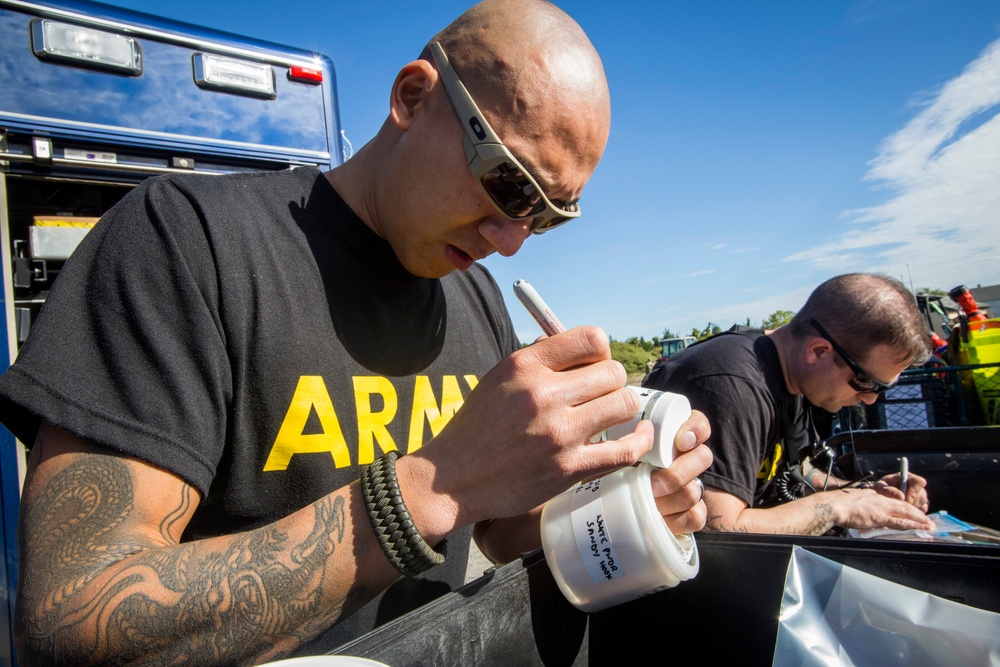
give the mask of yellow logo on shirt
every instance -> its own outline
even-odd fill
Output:
[[[294,454],[329,452],[337,469],[352,466],[350,450],[327,387],[321,376],[301,376],[263,469],[268,472],[286,470]],[[387,378],[379,376],[353,376],[354,404],[357,420],[358,466],[374,461],[376,442],[381,452],[398,449],[387,427],[397,417],[398,403],[396,389]],[[429,376],[414,377],[413,405],[409,417],[407,452],[415,451],[440,432],[464,402],[457,375],[445,375],[441,381],[441,401],[436,399]],[[314,411],[322,428],[320,433],[305,433],[306,422]],[[475,375],[463,375],[463,379],[470,391],[479,383]],[[430,428],[430,436],[425,438],[425,420]],[[381,405],[381,409],[373,411],[373,405]]]
[[[777,474],[783,453],[783,447],[781,443],[776,443],[772,457],[765,458],[756,476],[758,480],[762,480],[766,481],[771,479]]]

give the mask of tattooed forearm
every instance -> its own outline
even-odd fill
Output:
[[[141,555],[130,569],[142,578],[128,595],[109,595],[99,603],[113,609],[108,624],[109,639],[129,656],[149,655],[149,645],[159,648],[158,663],[164,659],[177,664],[232,663],[270,647],[280,656],[313,638],[339,618],[341,605],[323,605],[322,590],[326,561],[335,549],[337,536],[343,537],[343,498],[318,503],[314,528],[307,540],[292,546],[287,535],[270,526],[243,535],[224,551],[188,554],[184,548]],[[160,595],[150,595],[140,584],[161,584]],[[177,636],[187,636],[187,641],[175,641]],[[290,563],[284,555],[290,550]]]
[[[743,517],[730,525],[724,524],[722,515],[711,515],[707,518],[705,530],[709,531],[743,533],[753,532],[798,535],[822,535],[835,525],[834,509],[828,502],[820,502],[812,506],[811,511],[805,506],[801,506],[797,515],[785,515],[780,519],[778,514],[770,515],[771,512],[787,511],[785,506],[768,509],[753,509],[749,511],[758,513],[753,520]],[[765,516],[772,517],[765,520]]]
[[[804,526],[801,522],[784,526],[780,529],[773,531],[783,534],[808,535],[822,535],[835,525],[834,514],[832,506],[824,501],[813,506],[811,514],[805,515],[806,522]]]
[[[234,664],[258,657],[273,659],[287,654],[317,636],[339,618],[345,606],[360,603],[351,599],[330,600],[324,594],[329,560],[345,536],[346,502],[340,495],[315,502],[312,528],[299,540],[273,525],[235,536],[177,545],[174,524],[188,511],[193,499],[189,486],[170,502],[174,504],[158,527],[164,543],[144,542],[130,536],[135,522],[132,478],[127,463],[111,455],[81,459],[56,474],[30,504],[30,511],[23,519],[21,590],[18,597],[17,630],[25,664],[95,664],[105,661],[170,664]],[[356,589],[355,595],[367,600],[367,592]]]
[[[749,532],[746,529],[734,526],[729,527],[723,524],[721,515],[711,515],[706,520],[705,530],[709,531],[726,532],[734,532],[745,533]]]
[[[813,508],[813,514],[810,522],[801,533],[805,535],[821,535],[827,531],[835,525],[834,514],[832,506],[827,502],[817,503]]]

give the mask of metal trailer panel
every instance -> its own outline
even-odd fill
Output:
[[[332,167],[343,160],[334,66],[327,56],[82,0],[47,0],[40,2],[0,0],[0,81],[5,91],[0,101],[0,126],[12,130],[126,146],[146,146],[215,154],[276,160]],[[133,37],[141,45],[143,72],[137,77],[40,58],[32,53],[31,22],[38,17]],[[276,85],[276,98],[264,99],[199,87],[194,78],[195,56],[201,52],[266,64],[271,67]],[[294,65],[317,69],[324,74],[321,85],[290,78],[289,68]]]

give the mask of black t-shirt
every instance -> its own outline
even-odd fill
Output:
[[[755,507],[780,467],[789,447],[797,448],[803,445],[804,427],[801,396],[793,396],[786,388],[777,351],[772,341],[760,331],[752,330],[743,332],[725,332],[694,345],[660,363],[643,379],[643,386],[686,395],[694,409],[702,411],[709,420],[712,431],[708,442],[714,454],[713,464],[701,477],[705,483],[736,496]]]
[[[15,364],[0,377],[0,413],[11,432],[30,445],[41,418],[115,451],[139,457],[186,479],[204,496],[185,534],[184,541],[251,529],[270,523],[357,479],[361,467],[386,450],[414,451],[440,431],[484,373],[519,346],[497,285],[480,264],[438,280],[418,278],[404,270],[390,247],[356,216],[318,170],[303,168],[281,172],[223,176],[175,175],[149,179],[104,216],[65,265]],[[414,581],[403,581],[335,627],[307,652],[330,649],[463,583],[471,528],[450,537],[448,561]]]

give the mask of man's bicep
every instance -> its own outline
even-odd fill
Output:
[[[22,502],[21,518],[26,555],[44,558],[48,547],[75,545],[80,553],[64,555],[90,562],[97,558],[107,565],[146,548],[177,544],[200,499],[200,493],[187,482],[173,474],[135,458],[115,453],[43,421],[32,449]]]
[[[773,422],[773,412],[769,398],[758,386],[744,378],[736,376],[718,375],[700,378],[686,385],[682,392],[689,398],[692,408],[702,411],[710,420],[711,434],[707,443],[713,451],[713,462],[703,480],[716,488],[742,498],[750,505],[756,491],[758,474],[761,470],[763,454],[772,443],[768,443],[770,426]]]

